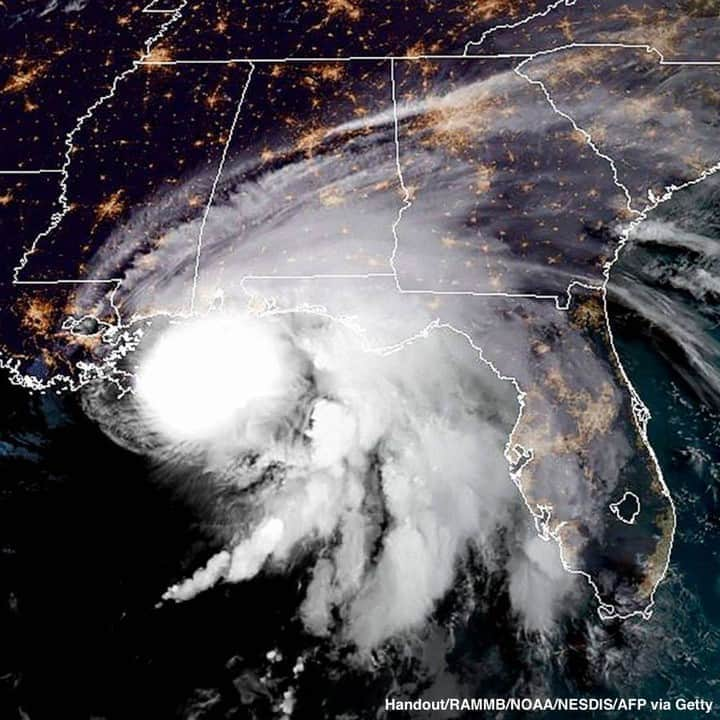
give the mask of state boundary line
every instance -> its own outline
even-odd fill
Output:
[[[250,66],[250,80],[257,64],[327,63],[340,62],[365,61],[388,62],[394,88],[394,65],[395,61],[414,62],[426,60],[456,60],[479,59],[493,60],[517,58],[522,60],[515,72],[522,78],[522,73],[517,72],[525,63],[537,57],[542,57],[574,49],[599,48],[642,50],[657,56],[659,65],[680,66],[720,66],[720,61],[666,61],[662,52],[650,44],[640,43],[587,42],[577,43],[573,42],[553,48],[541,50],[531,53],[474,55],[460,54],[386,55],[376,56],[363,55],[329,58],[324,56],[295,58],[233,58],[226,60],[198,60],[154,61],[147,59],[134,61],[132,68],[149,65],[234,64],[246,64]],[[13,284],[19,284],[18,275],[25,265],[40,239],[51,232],[59,223],[59,217],[51,222],[51,227],[37,237],[14,270]],[[494,297],[532,297],[525,294],[487,293],[474,293],[469,291],[447,292],[447,294],[461,294]],[[563,306],[562,295],[538,295],[544,299],[554,299],[558,307]],[[194,305],[197,274],[199,270],[196,262],[191,303],[191,309]],[[546,11],[562,4],[572,5],[577,0],[561,0],[547,7]],[[67,178],[69,161],[66,166],[55,171]],[[202,234],[206,218],[204,216],[199,243],[202,244]],[[218,175],[213,186],[213,196],[219,179]],[[175,12],[177,13],[187,4],[188,0]],[[236,114],[232,129],[239,118]],[[417,292],[434,292],[430,290],[420,290]],[[584,284],[578,280],[577,285]],[[57,213],[58,217],[65,213]]]
[[[63,172],[62,168],[57,168],[47,169],[44,168],[40,169],[29,170],[15,169],[0,169],[0,175],[29,175],[52,174],[62,174]]]

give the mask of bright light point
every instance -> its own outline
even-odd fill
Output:
[[[282,365],[287,351],[271,324],[251,317],[216,314],[171,327],[159,339],[143,359],[136,380],[136,393],[146,412],[165,434],[174,439],[185,440],[202,440],[232,426],[239,413],[251,403],[276,397],[286,388],[289,369]]]

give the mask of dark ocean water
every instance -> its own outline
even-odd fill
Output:
[[[720,703],[720,581],[720,558],[718,552],[720,536],[719,492],[720,486],[719,416],[714,405],[704,402],[686,387],[674,368],[660,358],[645,337],[623,333],[621,324],[616,322],[618,347],[629,375],[652,414],[649,434],[675,502],[678,523],[669,574],[656,596],[657,609],[651,623],[664,636],[657,648],[658,671],[647,678],[641,687],[648,696],[699,696]]]
[[[657,454],[677,510],[677,528],[670,571],[656,596],[657,609],[650,625],[657,628],[656,668],[639,688],[650,696],[699,696],[720,703],[720,473],[720,408],[716,373],[720,370],[717,352],[720,335],[717,295],[720,201],[719,185],[716,180],[680,194],[658,212],[658,233],[627,248],[613,272],[616,293],[610,284],[611,316],[619,354],[632,381],[650,411],[649,438]],[[627,294],[640,287],[640,302],[628,308]]]

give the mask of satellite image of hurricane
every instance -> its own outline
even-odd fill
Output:
[[[0,720],[389,720],[449,718],[679,720],[718,716],[720,705],[720,0],[0,0],[0,398]]]

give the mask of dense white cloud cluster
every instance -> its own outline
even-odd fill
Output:
[[[458,563],[469,545],[489,546],[498,529],[511,523],[513,507],[520,501],[503,454],[516,401],[512,385],[497,378],[463,337],[447,329],[435,329],[409,347],[390,352],[374,350],[342,322],[317,313],[272,313],[259,317],[221,311],[170,329],[149,347],[139,369],[138,402],[141,409],[158,402],[150,381],[159,382],[168,393],[174,383],[172,422],[159,413],[149,413],[149,422],[157,421],[167,443],[185,444],[190,436],[212,456],[255,453],[258,467],[282,467],[283,481],[268,491],[254,490],[255,513],[247,531],[239,521],[234,541],[188,578],[167,589],[165,600],[186,601],[219,581],[238,582],[253,578],[266,566],[278,569],[304,544],[319,549],[300,615],[313,634],[337,633],[361,647],[371,648],[397,633],[420,626],[452,585]],[[557,586],[557,548],[553,545],[550,553],[530,553],[532,581],[528,584],[524,550],[520,550],[510,591],[532,626],[547,626],[553,608],[539,612],[536,598],[545,577]],[[243,370],[244,379],[229,378],[225,394],[211,386],[200,400],[200,412],[213,418],[212,403],[217,403],[217,424],[198,419],[198,388],[186,388],[207,378],[224,377],[235,368]],[[192,373],[180,370],[186,362],[167,349],[199,337],[216,351],[192,350]],[[529,530],[529,524],[520,528],[521,539]],[[524,596],[518,589],[529,584]]]
[[[256,423],[258,413],[266,412],[292,390],[290,386],[297,374],[297,368],[287,367],[290,361],[285,340],[278,334],[276,325],[258,322],[249,316],[229,318],[216,314],[198,321],[176,324],[160,337],[144,360],[136,377],[135,387],[144,412],[168,437],[190,440],[208,438],[230,430],[241,411],[247,416],[252,415]]]

